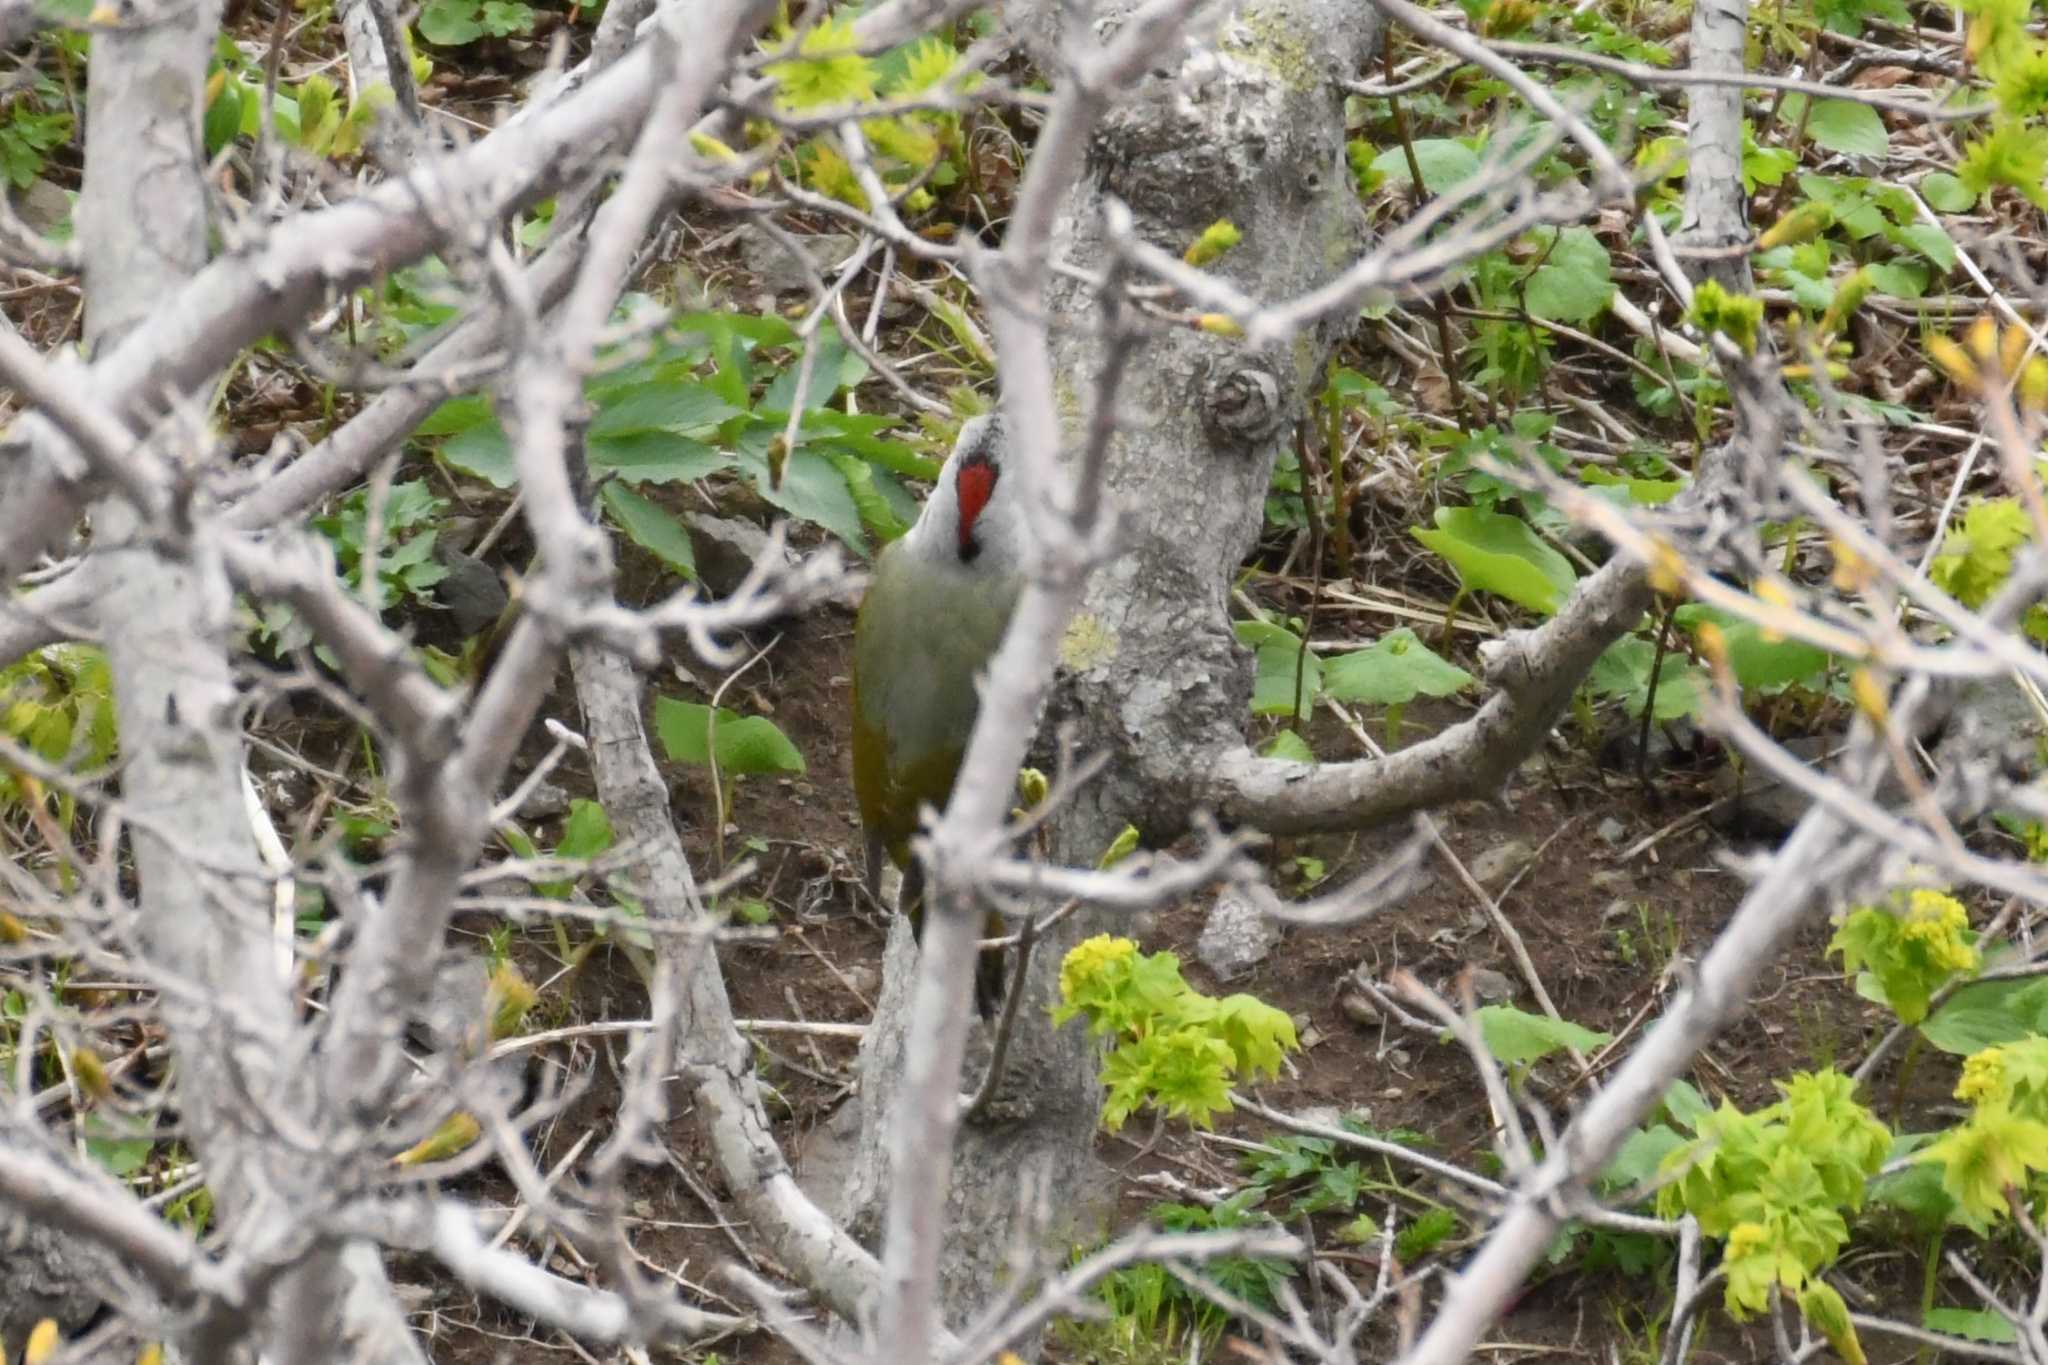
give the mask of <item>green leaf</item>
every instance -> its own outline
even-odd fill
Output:
[[[468,394],[452,398],[442,403],[421,422],[414,432],[416,436],[453,435],[487,425],[496,426],[496,419],[487,398],[480,394]]]
[[[1492,592],[1542,614],[1552,614],[1576,583],[1576,575],[1566,558],[1541,540],[1524,521],[1509,515],[1462,507],[1437,509],[1435,530],[1411,529],[1413,537],[1450,562],[1467,589]]]
[[[664,508],[618,481],[605,483],[600,493],[600,499],[614,521],[632,542],[654,555],[686,578],[695,580],[694,549],[687,529]]]
[[[714,430],[722,423],[741,412],[706,384],[676,382],[663,378],[614,386],[593,384],[589,397],[596,409],[588,432],[594,439],[640,432],[669,432],[679,434],[701,434]]]
[[[1264,757],[1285,759],[1305,763],[1313,763],[1317,761],[1311,747],[1299,734],[1292,730],[1281,730],[1259,750]]]
[[[1655,644],[1633,635],[1617,641],[1595,660],[1586,683],[1594,695],[1619,697],[1628,713],[1639,718],[1645,705],[1651,701],[1650,684],[1652,670],[1656,668],[1657,678],[1653,719],[1662,722],[1698,713],[1702,689],[1699,672],[1682,653],[1667,650],[1660,666],[1655,658]]]
[[[1288,1014],[1250,995],[1239,993],[1218,1000],[1204,1023],[1230,1047],[1236,1069],[1241,1072],[1272,1077],[1278,1074],[1286,1053],[1299,1048],[1295,1026]]]
[[[1712,623],[1719,628],[1726,643],[1730,667],[1742,688],[1774,689],[1790,685],[1810,685],[1825,673],[1832,657],[1817,647],[1792,639],[1767,640],[1762,629],[1754,623],[1716,608],[1690,603],[1673,613],[1678,626],[1696,635],[1702,625]]]
[[[1696,1131],[1700,1120],[1712,1112],[1712,1108],[1692,1083],[1677,1079],[1666,1091],[1663,1104],[1673,1121],[1688,1131]]]
[[[467,44],[483,36],[485,30],[480,20],[480,5],[477,0],[429,0],[420,13],[416,26],[421,36],[439,46],[458,46]]]
[[[114,1177],[124,1179],[136,1174],[146,1166],[154,1146],[153,1138],[146,1130],[138,1132],[130,1120],[109,1118],[96,1111],[84,1114],[82,1127],[87,1154]]]
[[[610,848],[614,840],[614,834],[607,815],[598,803],[580,798],[572,801],[570,815],[565,823],[563,835],[554,852],[557,857],[566,860],[588,860]],[[574,889],[573,879],[534,884],[536,892],[551,899],[566,900]],[[532,858],[532,851],[521,855]]]
[[[1554,243],[1544,241],[1548,231],[1537,233],[1541,261],[1524,287],[1524,302],[1530,313],[1537,318],[1576,324],[1588,323],[1606,309],[1615,292],[1608,250],[1590,229],[1575,226],[1556,231]]]
[[[511,488],[517,481],[517,470],[510,444],[502,430],[494,423],[467,428],[442,444],[439,453],[445,463],[501,489]]]
[[[1476,173],[1480,163],[1478,154],[1461,142],[1449,139],[1418,139],[1413,142],[1416,163],[1421,172],[1424,189],[1431,194],[1440,194]],[[1413,183],[1407,156],[1403,147],[1395,146],[1379,153],[1371,162],[1371,170],[1384,176],[1389,183],[1400,184]]]
[[[1942,550],[1929,564],[1929,579],[1937,586],[1971,609],[1982,606],[2010,575],[2015,550],[2032,537],[2031,521],[2016,497],[1979,498],[1967,508],[1959,525],[1953,525],[1943,543]]]
[[[206,110],[203,125],[204,144],[209,158],[216,155],[239,134],[243,115],[243,86],[240,80],[231,77],[224,81],[218,94]]]
[[[1126,859],[1140,846],[1141,834],[1135,825],[1126,824],[1105,850],[1098,861],[1098,870],[1109,870]]]
[[[1858,102],[1846,100],[1821,100],[1815,103],[1806,124],[1807,135],[1816,144],[1829,150],[1849,155],[1879,158],[1889,155],[1889,138],[1881,117],[1874,108]]]
[[[1686,1139],[1668,1125],[1656,1124],[1632,1131],[1613,1160],[1599,1177],[1599,1182],[1611,1189],[1622,1190],[1639,1186],[1655,1176],[1665,1158],[1672,1152],[1685,1144]]]
[[[2007,1191],[2014,1188],[2025,1189],[2033,1174],[2048,1168],[2048,1124],[2013,1112],[2005,1104],[1987,1104],[1977,1107],[1970,1118],[1915,1155],[1914,1161],[1940,1167],[1945,1191],[1956,1200],[1962,1221],[1981,1232],[2008,1216]]]
[[[1948,233],[1935,223],[1913,222],[1896,229],[1896,238],[1920,253],[1944,272],[1953,268],[1957,260],[1957,248]]]
[[[1923,1325],[1929,1330],[1967,1339],[2003,1345],[2015,1344],[2017,1332],[2010,1321],[1993,1311],[1956,1308],[1928,1308],[1923,1317]]]
[[[1497,1060],[1510,1065],[1535,1061],[1554,1052],[1569,1048],[1584,1052],[1592,1050],[1611,1040],[1612,1035],[1546,1016],[1528,1013],[1508,1006],[1485,1006],[1478,1010],[1476,1016],[1484,1043]]]
[[[623,479],[636,484],[659,484],[696,481],[733,465],[733,456],[694,439],[658,430],[645,430],[590,438],[586,450],[592,470],[615,472]]]
[[[835,326],[827,325],[814,334],[810,344],[815,353],[804,401],[805,411],[823,408],[843,389],[855,386],[867,376],[869,368],[865,360],[846,346]],[[771,383],[756,407],[760,413],[786,415],[795,396],[800,366],[794,364]]]
[[[1617,505],[1657,506],[1667,502],[1685,488],[1685,479],[1655,479],[1612,473],[1595,466],[1587,466],[1581,472],[1581,481],[1590,487],[1615,490],[1626,498],[1626,502],[1617,501]]]
[[[892,541],[904,533],[910,524],[899,512],[893,501],[882,489],[874,466],[860,456],[847,452],[828,449],[823,452],[843,478],[864,525],[882,541]]]
[[[766,717],[744,717],[719,707],[714,727],[711,707],[664,697],[655,700],[656,730],[668,757],[673,761],[706,765],[715,746],[720,775],[728,778],[769,773],[803,774],[806,770],[804,759],[788,738]]]
[[[827,18],[808,29],[793,47],[785,42],[782,49],[788,58],[767,64],[762,71],[770,79],[778,82],[777,103],[785,109],[794,110],[868,101],[874,98],[874,82],[878,74],[871,60],[862,54],[850,18]]]
[[[1405,1265],[1409,1264],[1432,1251],[1457,1231],[1457,1217],[1449,1210],[1439,1205],[1427,1208],[1399,1230],[1395,1238],[1395,1256]]]
[[[1986,1048],[2020,1041],[2033,1034],[2048,1032],[2048,979],[1981,982],[1960,988],[1921,1025],[1920,1032],[1932,1045],[1951,1055],[1969,1056]]]
[[[1912,299],[1921,297],[1926,291],[1929,275],[1927,268],[1913,262],[1873,262],[1861,268],[1879,291],[1896,297]]]
[[[572,801],[562,837],[555,850],[556,857],[567,859],[591,859],[610,848],[614,841],[614,832],[607,815],[598,802],[579,798]]]
[[[1963,213],[1975,207],[1977,196],[1957,177],[1946,172],[1936,171],[1927,175],[1919,182],[1919,192],[1931,208],[1943,213]]]
[[[1391,630],[1372,646],[1327,661],[1323,673],[1323,691],[1336,700],[1381,705],[1404,704],[1417,696],[1444,697],[1473,685],[1476,680],[1468,672],[1442,658],[1422,643],[1411,628]]]
[[[1956,1203],[1943,1188],[1941,1172],[1931,1165],[1911,1164],[1903,1169],[1873,1178],[1869,1188],[1869,1200],[1872,1205],[1894,1209],[1916,1222],[1924,1234],[1955,1221]],[[1938,1135],[1929,1133],[1902,1136],[1895,1145],[1894,1156],[1904,1157],[1925,1146]]]
[[[1261,621],[1248,620],[1235,623],[1238,639],[1255,650],[1256,668],[1251,710],[1257,715],[1295,715],[1298,696],[1302,714],[1312,713],[1322,689],[1322,661],[1310,650],[1305,650],[1300,637],[1278,625]]]
[[[864,558],[870,553],[863,527],[861,514],[845,476],[831,460],[815,449],[800,447],[789,453],[783,467],[780,487],[773,486],[767,455],[770,445],[781,436],[781,427],[761,425],[743,434],[739,443],[740,462],[752,475],[758,493],[764,500],[797,519],[822,527]]]

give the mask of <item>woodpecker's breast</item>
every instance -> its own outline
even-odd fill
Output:
[[[917,556],[900,540],[879,555],[857,622],[854,660],[855,778],[865,824],[896,839],[898,829],[914,829],[918,802],[944,803],[979,709],[976,679],[998,647],[1017,596],[1016,585],[970,566]]]

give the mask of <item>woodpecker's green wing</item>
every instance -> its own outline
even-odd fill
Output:
[[[999,644],[1015,599],[1015,589],[948,559],[921,560],[898,541],[879,556],[857,620],[853,675],[853,769],[861,820],[871,839],[879,840],[899,867],[906,863],[921,804],[942,808],[948,800],[978,711],[977,677]]]

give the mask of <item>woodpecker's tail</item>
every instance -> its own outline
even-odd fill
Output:
[[[998,947],[981,952],[977,960],[974,991],[974,1002],[977,1013],[985,1021],[993,1021],[998,1015],[1007,983],[1007,953]],[[899,911],[909,918],[915,939],[921,943],[924,914],[924,880],[921,867],[914,859],[905,870],[897,904]],[[988,938],[1001,937],[1008,932],[1006,923],[1000,915],[990,914],[984,923],[983,936]]]
[[[993,1022],[998,1016],[1008,982],[1007,955],[1004,949],[986,949],[978,955],[975,980],[974,1000],[977,1013],[986,1022]],[[984,927],[984,937],[995,937],[1006,933],[1005,923],[1000,916],[990,915]]]

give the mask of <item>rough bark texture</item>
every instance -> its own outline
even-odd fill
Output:
[[[228,1225],[250,1245],[288,1258],[301,1247],[294,1213],[271,1197],[293,1174],[268,1165],[263,1135],[230,1120],[248,1094],[273,1100],[287,1083],[256,1040],[289,1037],[293,1022],[288,969],[276,961],[266,905],[268,882],[243,801],[241,704],[229,657],[232,605],[225,577],[171,541],[154,538],[131,503],[111,496],[93,506],[94,539],[105,564],[99,614],[113,676],[121,746],[124,809],[138,883],[138,956],[165,974],[162,1011],[179,1053],[178,1101]],[[87,301],[86,336],[97,353],[146,324],[168,291],[203,268],[208,247],[200,124],[206,67],[219,21],[218,0],[204,0],[170,22],[96,36],[88,71],[88,146],[79,217]],[[348,1340],[360,1361],[409,1362],[421,1360],[376,1259],[322,1247],[276,1279],[270,1359],[288,1365]],[[192,1341],[193,1357],[224,1361],[221,1343]]]
[[[1724,254],[1698,262],[1697,273],[1741,293],[1753,290],[1748,256],[1727,251],[1748,242],[1747,195],[1730,188],[1741,184],[1741,93],[1739,87],[1698,85],[1686,92],[1691,112],[1685,211],[1677,241],[1684,246],[1722,250]],[[1744,49],[1749,8],[1747,0],[1697,0],[1693,11],[1691,47],[1695,66],[1703,72],[1733,74],[1745,71]]]
[[[1227,620],[1227,582],[1254,542],[1273,462],[1319,377],[1331,337],[1310,335],[1262,354],[1188,328],[1151,336],[1116,403],[1123,423],[1109,470],[1125,553],[1095,575],[1069,638],[1049,722],[1071,725],[1082,750],[1111,754],[1112,763],[1054,829],[1055,857],[1089,865],[1127,822],[1163,838],[1185,824],[1195,765],[1241,742],[1251,673]],[[1181,63],[1160,68],[1107,117],[1091,149],[1088,172],[1064,208],[1056,255],[1088,269],[1107,259],[1103,206],[1121,200],[1143,239],[1179,253],[1218,218],[1236,223],[1245,237],[1216,267],[1254,297],[1286,297],[1328,279],[1362,246],[1364,224],[1343,163],[1340,79],[1355,75],[1379,39],[1376,13],[1330,0],[1281,0],[1244,6]],[[1002,1090],[988,1117],[962,1131],[950,1196],[952,1236],[944,1266],[948,1318],[957,1326],[1010,1285],[1019,1249],[1053,1257],[1096,1232],[1091,1148],[1099,1101],[1095,1055],[1078,1026],[1054,1033],[1045,1019],[1065,950],[1082,937],[1114,926],[1086,913],[1067,920],[1036,952]],[[884,1134],[901,1053],[907,955],[900,944],[886,965],[890,981],[863,1054],[863,1138],[848,1201],[862,1231],[886,1182]],[[1064,278],[1047,297],[1061,420],[1073,434],[1086,422],[1105,347],[1089,285]],[[1051,1226],[1032,1228],[1019,1180],[1045,1191]],[[1110,7],[1097,28],[1113,28],[1122,9]],[[964,1089],[979,1079],[971,1054]]]

